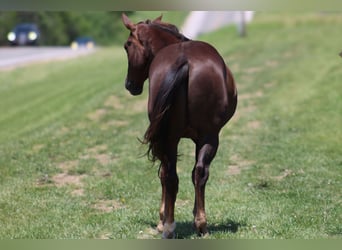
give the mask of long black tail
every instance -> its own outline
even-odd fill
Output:
[[[158,159],[162,161],[165,154],[165,139],[167,132],[168,116],[168,112],[179,89],[183,85],[187,85],[188,80],[189,68],[187,60],[183,55],[177,61],[166,74],[164,79],[160,86],[154,105],[153,109],[150,115],[150,124],[144,135],[144,139],[143,143],[149,144],[149,148],[147,154],[150,160],[154,162]]]

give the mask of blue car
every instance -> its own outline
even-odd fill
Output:
[[[95,42],[92,37],[83,36],[75,39],[70,45],[72,49],[79,49],[83,48],[87,49],[91,49],[95,47]]]
[[[13,30],[8,33],[7,38],[10,44],[13,45],[37,45],[40,36],[40,32],[37,26],[37,25],[29,23],[23,23],[15,26]]]

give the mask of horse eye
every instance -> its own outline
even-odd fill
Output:
[[[131,41],[127,41],[126,44],[126,46],[131,46],[132,42]]]

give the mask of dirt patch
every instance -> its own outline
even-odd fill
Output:
[[[186,206],[191,203],[190,200],[185,200],[177,199],[175,205],[177,207],[182,207]]]
[[[248,113],[255,112],[257,110],[257,106],[253,104],[240,108],[240,111],[244,113]]]
[[[285,52],[283,55],[284,58],[290,58],[294,56],[295,54],[292,52]]]
[[[49,185],[53,182],[52,181],[47,174],[45,174],[43,175],[36,180],[36,185],[39,186],[44,186]]]
[[[266,61],[265,65],[266,63],[266,66],[271,67],[273,68],[278,66],[279,64],[279,62],[274,60],[268,60],[270,61]]]
[[[250,113],[255,112],[257,110],[257,106],[252,104],[249,105],[244,107],[237,106],[237,110],[233,117],[232,116],[232,121],[237,121],[241,118],[244,117]]]
[[[70,193],[73,195],[76,196],[83,196],[84,194],[84,189],[80,188],[78,189],[76,189]]]
[[[241,101],[243,102],[241,103],[246,105],[242,105],[241,104],[237,106],[237,109],[233,117],[232,118],[233,121],[238,121],[241,117],[246,116],[246,114],[254,112],[257,110],[257,107],[254,103],[253,99],[263,97],[264,93],[260,90],[252,93],[247,93],[239,94],[238,98],[240,102]],[[254,124],[252,125],[257,125],[255,124]]]
[[[263,68],[261,67],[250,67],[252,68],[248,68],[244,70],[245,73],[252,74],[257,73],[263,71]]]
[[[239,158],[241,157],[239,156],[235,154],[236,155],[232,155],[230,159],[230,160],[234,162],[238,162],[240,164],[238,165],[245,166],[250,165],[254,163],[254,161],[247,160]]]
[[[158,230],[155,228],[153,228],[149,227],[142,231],[140,231],[137,237],[139,239],[155,239],[159,234]]]
[[[68,161],[62,162],[56,165],[64,172],[54,175],[51,179],[55,186],[59,187],[63,187],[68,185],[72,185],[76,187],[76,189],[71,192],[72,195],[77,196],[83,196],[84,194],[82,179],[86,177],[88,175],[82,174],[84,175],[72,175],[68,174],[69,171],[77,167],[79,163],[79,160],[70,160],[72,161]]]
[[[72,170],[74,170],[78,167],[80,160],[85,159],[94,159],[102,165],[106,165],[113,161],[113,158],[111,154],[107,154],[108,146],[103,144],[104,145],[98,145],[94,147],[90,148],[85,151],[85,154],[80,156],[79,159],[75,160],[66,161],[58,163],[57,166],[61,171],[61,173],[55,175],[50,178],[46,176],[42,177],[36,182],[40,185],[53,184],[58,187],[61,187],[69,185],[75,186],[75,189],[71,193],[72,195],[77,196],[83,196],[84,194],[83,185],[82,180],[88,175],[84,174],[80,175],[74,174],[68,174],[76,172]],[[104,177],[111,176],[111,173],[107,172],[98,174]],[[118,205],[112,205],[115,207]]]
[[[106,107],[110,107],[116,109],[123,109],[123,107],[122,103],[121,103],[119,98],[117,96],[111,95],[113,96],[110,96],[105,100],[104,105]]]
[[[113,176],[112,175],[112,173],[108,172],[97,172],[97,176],[98,175],[105,178]]]
[[[44,145],[42,144],[37,144],[32,147],[32,151],[36,153],[37,152],[39,152],[43,147],[44,149]]]
[[[105,109],[97,109],[97,110],[88,114],[87,117],[91,120],[97,122],[99,121],[107,114],[107,110]]]
[[[74,127],[76,129],[83,129],[87,127],[87,124],[83,122],[81,122],[77,123]]]
[[[113,161],[114,158],[113,158],[111,154],[106,153],[107,149],[108,151],[108,146],[106,145],[98,145],[94,147],[87,150],[85,155],[84,155],[79,158],[84,159],[94,159],[98,161],[101,165],[106,165]]]
[[[80,181],[87,175],[69,175],[66,173],[61,173],[52,177],[52,179],[57,187],[60,187],[68,185],[82,186],[82,182]]]
[[[286,169],[284,169],[280,175],[276,176],[273,177],[273,179],[280,181],[287,177],[292,175],[294,174],[292,170]]]
[[[237,175],[241,173],[241,169],[242,169],[240,166],[236,165],[233,165],[229,166],[229,167],[227,171],[227,174],[230,175]]]
[[[245,100],[255,98],[259,98],[263,96],[263,92],[260,90],[258,91],[257,91],[253,93],[247,93],[241,94],[238,96],[239,100]]]
[[[103,144],[102,145],[98,145],[94,147],[87,150],[88,153],[91,154],[96,154],[102,152],[107,151],[108,147],[107,145]]]
[[[265,88],[270,88],[276,85],[275,84],[274,82],[268,82],[264,84]]]
[[[113,121],[109,121],[106,123],[102,124],[100,128],[102,129],[100,130],[107,130],[112,127],[123,127],[128,125],[129,124],[128,121],[116,120],[111,120]]]
[[[233,163],[229,166],[227,171],[225,172],[229,175],[236,175],[240,174],[242,170],[248,169],[253,163],[254,165],[254,161],[251,161],[242,159],[237,155],[233,155],[230,159],[232,162]]]
[[[111,239],[111,236],[112,234],[108,232],[109,233],[103,233],[98,236],[97,239]]]
[[[52,182],[56,184],[57,187],[68,185],[75,185],[82,188],[82,179],[88,175],[84,175],[86,174],[80,175],[69,175],[70,171],[76,169],[79,164],[79,159],[94,159],[102,165],[106,165],[113,161],[113,157],[105,152],[109,149],[107,145],[97,145],[96,147],[90,148],[86,150],[86,154],[80,156],[78,160],[74,160],[62,162],[57,164],[58,168],[62,170],[62,173],[56,175],[51,178]],[[80,188],[73,191],[72,194],[77,195],[83,195],[83,190]],[[106,177],[111,176],[111,173],[105,172],[107,173],[99,173],[100,176]],[[43,183],[44,179],[43,181],[39,181],[39,183]]]
[[[147,111],[147,99],[144,99],[137,101],[132,104],[132,110],[136,112],[142,112]]]
[[[110,163],[112,159],[113,158],[109,155],[105,154],[99,154],[92,156],[102,165],[106,165]]]
[[[59,136],[61,136],[67,134],[70,130],[70,129],[64,126],[62,127],[55,133]]]
[[[256,129],[260,128],[261,124],[261,122],[259,121],[252,121],[247,123],[247,127],[252,129]]]
[[[68,161],[62,162],[58,164],[58,167],[64,171],[62,172],[66,172],[73,168],[77,167],[79,163],[79,161],[78,160],[74,160],[72,161]]]
[[[111,120],[113,121],[108,121],[106,124],[109,126],[122,127],[128,125],[128,121],[116,120]]]
[[[101,200],[99,201],[93,205],[93,209],[94,208],[102,212],[107,213],[114,211],[118,209],[124,208],[125,206],[120,202],[116,200]]]
[[[109,121],[102,126],[106,127],[123,127],[128,125],[128,121],[116,120],[113,120]]]
[[[229,68],[230,68],[232,72],[237,72],[241,70],[241,68],[239,64],[237,63],[232,63]]]

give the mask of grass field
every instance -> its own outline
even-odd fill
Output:
[[[219,151],[212,165],[206,193],[207,214],[211,239],[259,239],[264,238],[319,239],[342,238],[342,84],[342,61],[340,57],[342,36],[339,31],[342,24],[342,15],[321,13],[307,14],[257,13],[255,21],[249,25],[247,38],[238,38],[234,27],[228,27],[214,33],[203,35],[201,39],[210,42],[221,52],[234,74],[239,89],[239,102],[236,115],[222,131]],[[146,112],[147,83],[143,95],[132,97],[124,88],[127,61],[122,47],[99,48],[93,55],[67,61],[36,64],[0,73],[0,238],[43,239],[80,239],[89,238],[112,239],[159,238],[154,229],[158,220],[160,189],[156,166],[151,165],[144,155],[147,148],[139,143],[148,124]],[[180,188],[176,204],[177,238],[198,238],[192,229],[193,189],[191,179],[194,154],[193,143],[184,139],[180,145],[180,160],[178,166]],[[165,20],[181,23],[184,13],[164,15]],[[147,17],[149,13],[138,13],[137,17]]]

